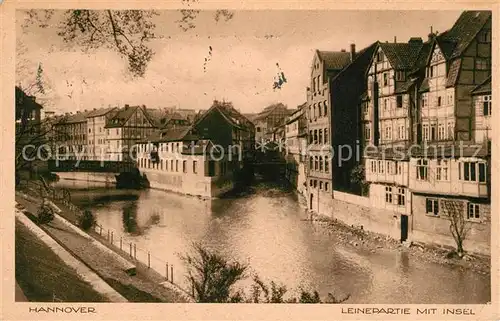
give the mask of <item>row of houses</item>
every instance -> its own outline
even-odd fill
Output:
[[[52,122],[53,129],[50,133],[50,140],[59,151],[59,158],[84,161],[122,162],[133,163],[138,169],[140,174],[147,178],[150,187],[203,197],[215,197],[233,188],[234,177],[241,169],[246,158],[250,157],[255,144],[255,126],[228,102],[214,101],[212,106],[204,112],[188,116],[165,109],[151,109],[144,106],[132,106],[126,105],[122,108],[110,107],[57,116]],[[113,178],[113,173],[94,175],[76,172],[61,172],[60,176],[64,178],[101,180],[108,181]]]
[[[310,211],[330,215],[371,228],[399,239],[455,245],[450,232],[449,213],[457,210],[466,219],[470,232],[467,237],[466,248],[489,254],[490,233],[491,127],[492,100],[491,89],[491,11],[467,11],[462,14],[450,29],[440,34],[431,32],[428,39],[412,38],[405,42],[375,42],[357,53],[354,43],[348,51],[315,51],[311,68],[311,85],[307,89],[307,102],[299,107],[299,111],[290,117],[286,126],[286,138],[293,143],[287,149],[289,164],[288,175],[296,186],[304,193]],[[362,205],[359,209],[349,208],[349,213],[338,212],[340,200]]]

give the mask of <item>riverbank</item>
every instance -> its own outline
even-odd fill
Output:
[[[15,227],[15,272],[16,280],[22,290],[28,301],[37,302],[52,302],[56,301],[69,302],[108,302],[108,300],[95,291],[90,285],[80,279],[77,273],[67,265],[45,244],[39,239],[22,224],[16,220]]]
[[[339,220],[309,212],[310,217],[304,221],[312,221],[320,226],[324,232],[334,238],[335,243],[356,248],[362,251],[368,251],[372,253],[384,251],[394,252],[395,251],[406,251],[412,259],[452,266],[461,269],[468,269],[483,275],[491,275],[491,257],[474,254],[468,254],[461,259],[448,256],[452,249],[426,244],[408,243],[404,244],[394,239],[387,236],[371,232],[352,226],[347,225]]]
[[[119,255],[124,258],[124,255],[120,253],[105,251],[101,248],[103,243],[89,237],[83,237],[80,233],[76,233],[56,215],[56,218],[49,224],[40,227],[67,250],[84,263],[109,284],[113,288],[131,302],[176,302],[183,303],[188,302],[183,295],[172,289],[162,284],[166,279],[148,268],[137,262],[133,262],[136,267],[136,275],[133,276],[126,274],[116,261],[113,255]],[[40,199],[36,196],[22,197],[22,194],[16,193],[16,201],[22,205],[26,213],[36,213]],[[64,206],[66,205],[55,203],[61,210],[60,215],[74,224],[78,215]]]

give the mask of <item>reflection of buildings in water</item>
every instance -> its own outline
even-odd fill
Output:
[[[122,210],[122,218],[124,230],[127,234],[128,233],[136,235],[140,235],[141,234],[140,229],[137,223],[137,203],[134,201],[130,202],[126,202],[123,207]]]

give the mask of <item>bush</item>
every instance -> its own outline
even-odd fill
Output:
[[[44,199],[37,213],[39,225],[40,224],[47,224],[51,222],[54,218],[54,210],[49,204],[48,205]]]
[[[94,217],[93,213],[89,210],[85,210],[82,215],[80,215],[78,219],[79,221],[78,223],[80,227],[81,228],[86,231],[87,231],[93,227],[96,223],[95,217]]]

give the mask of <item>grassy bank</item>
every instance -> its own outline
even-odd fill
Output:
[[[55,301],[72,302],[105,302],[108,301],[98,293],[87,283],[79,278],[76,272],[68,266],[46,245],[20,223],[16,221],[15,232],[15,273],[16,279],[29,301],[42,302],[51,302]]]

